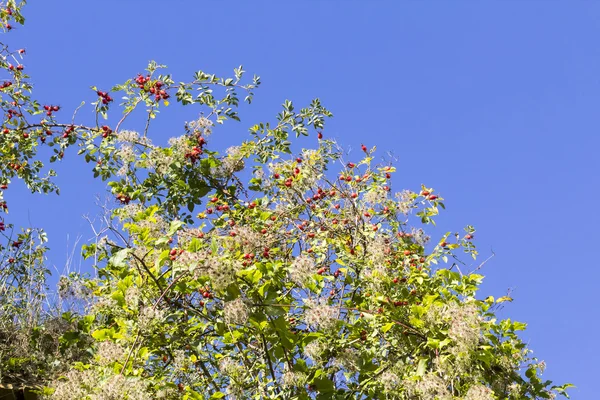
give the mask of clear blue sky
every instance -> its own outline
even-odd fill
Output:
[[[106,1],[33,1],[26,8],[27,25],[11,32],[10,44],[27,49],[26,67],[35,79],[37,97],[73,110],[81,100],[93,100],[89,86],[109,87],[141,72],[150,58],[170,66],[176,81],[189,79],[198,68],[222,74],[242,63],[247,71],[261,75],[263,83],[252,106],[244,108],[242,123],[233,123],[214,134],[217,147],[243,140],[251,123],[273,119],[286,97],[300,105],[317,96],[336,114],[324,133],[346,147],[358,148],[361,142],[397,154],[400,169],[394,189],[418,189],[421,183],[434,187],[446,198],[447,210],[438,221],[445,230],[460,230],[468,223],[478,228],[476,236],[483,257],[497,253],[483,271],[487,278],[480,296],[501,296],[511,287],[516,301],[505,308],[503,315],[530,323],[525,336],[537,356],[549,363],[545,378],[575,383],[574,399],[597,399],[599,318],[597,289],[600,273],[597,264],[599,214],[596,203],[600,194],[598,161],[600,114],[600,2],[556,1],[471,2],[416,2],[290,1],[286,2]],[[61,271],[67,251],[80,233],[85,240],[92,235],[81,215],[98,211],[92,206],[95,194],[106,194],[102,184],[90,184],[91,172],[72,151],[59,169],[62,195],[49,198],[31,197],[17,187],[7,193],[12,220],[45,227],[51,239],[52,263]],[[151,134],[163,139],[180,134],[182,123],[197,113],[170,107]]]

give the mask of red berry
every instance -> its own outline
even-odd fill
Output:
[[[318,139],[322,139],[323,137],[323,136],[322,132],[318,132]]]
[[[361,146],[362,151],[367,152],[367,148],[363,143]]]

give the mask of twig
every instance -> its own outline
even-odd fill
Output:
[[[491,256],[490,256],[485,260],[475,269],[468,274],[471,274],[481,269],[489,260],[495,256],[495,254],[492,249],[491,252]]]

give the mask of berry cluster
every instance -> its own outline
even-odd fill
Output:
[[[108,126],[104,125],[103,127],[102,125],[102,132],[103,130],[102,136],[103,138],[107,138],[113,131]]]
[[[70,133],[72,133],[74,131],[75,127],[73,125],[69,125],[65,130],[62,137],[66,139],[67,138],[69,137]]]
[[[184,155],[185,158],[188,159],[193,163],[195,163],[203,152],[201,148],[197,146],[194,146],[191,150]]]
[[[193,163],[195,163],[203,153],[203,148],[206,144],[206,140],[201,136],[197,137],[198,146],[194,146],[191,150],[184,155],[185,158],[190,160]]]
[[[97,95],[102,98],[102,104],[107,105],[108,103],[113,101],[113,98],[106,92],[100,91],[96,91]]]
[[[60,107],[55,105],[44,105],[44,110],[46,110],[46,114],[47,116],[51,116],[53,112],[58,112],[60,109]]]
[[[119,192],[116,196],[116,199],[122,203],[120,204],[130,204],[128,203],[132,200],[131,199],[128,195],[120,193]]]
[[[167,99],[171,96],[162,88],[164,83],[160,81],[156,81],[148,85],[146,84],[150,81],[150,77],[148,76],[145,77],[140,74],[134,79],[140,89],[145,93],[149,93],[154,96],[156,102]]]
[[[0,89],[4,89],[9,87],[12,86],[12,82],[8,81],[4,81],[0,86]]]
[[[22,117],[22,115],[19,111],[11,109],[10,108],[7,112],[7,119],[11,119],[13,116]]]
[[[420,194],[425,197],[429,200],[435,200],[439,197],[436,195],[430,194],[430,192],[428,191],[422,191]]]

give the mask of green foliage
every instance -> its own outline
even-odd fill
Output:
[[[511,297],[478,299],[477,290],[484,277],[468,264],[478,257],[471,225],[462,234],[449,232],[433,244],[423,229],[444,209],[443,199],[429,187],[395,193],[391,189],[395,167],[374,164],[375,149],[364,148],[364,158],[347,161],[335,142],[322,137],[326,119],[333,115],[317,99],[299,111],[287,100],[275,121],[252,125],[247,140],[223,152],[210,147],[210,136],[225,120],[239,120],[237,109],[242,102],[250,103],[261,80],[256,76],[246,83],[242,67],[234,68],[233,77],[220,77],[198,70],[190,81],[178,83],[161,66],[151,61],[146,71],[106,92],[94,87],[95,126],[58,122],[53,106],[42,107],[26,93],[32,91],[25,74],[3,62],[0,67],[11,73],[12,81],[1,90],[2,102],[19,102],[19,113],[6,113],[0,140],[0,180],[22,179],[34,192],[58,192],[36,151],[42,144],[55,148],[50,161],[59,161],[72,146],[91,165],[95,177],[106,181],[116,201],[108,208],[96,242],[82,247],[83,258],[93,261],[99,277],[92,280],[73,273],[60,279],[59,295],[77,299],[81,305],[59,315],[60,327],[48,340],[55,348],[43,347],[52,321],[33,314],[29,321],[12,321],[28,343],[19,353],[13,340],[2,351],[2,377],[45,384],[45,396],[62,399],[147,398],[218,399],[222,398],[273,399],[533,399],[564,395],[569,385],[557,386],[540,378],[545,365],[534,358],[518,334],[526,325],[509,319],[499,321],[494,311]],[[28,306],[25,295],[43,296],[45,235],[29,230],[17,237],[28,253],[2,245],[4,272],[3,312],[17,315]],[[172,96],[182,106],[199,107],[199,119],[182,124],[180,135],[163,147],[152,143],[148,128]],[[133,113],[144,113],[147,123],[137,132],[123,128]],[[303,144],[317,136],[316,147],[294,152],[291,141]],[[104,124],[118,106],[123,112],[114,128]],[[21,16],[12,2],[13,19]],[[124,99],[117,107],[113,97]]]

